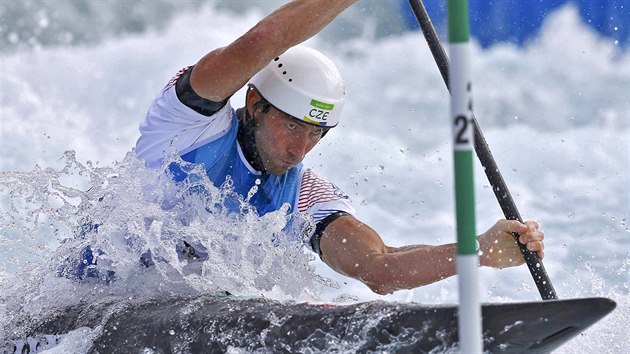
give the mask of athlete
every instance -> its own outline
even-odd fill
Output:
[[[202,164],[211,181],[219,188],[229,177],[236,192],[245,197],[255,184],[259,188],[250,201],[260,215],[277,210],[287,202],[291,207],[290,212],[310,213],[316,225],[316,230],[310,240],[310,247],[335,271],[362,281],[374,292],[383,294],[424,285],[455,275],[455,245],[417,245],[395,248],[385,245],[378,233],[357,218],[349,198],[326,178],[303,166],[301,161],[339,121],[345,100],[345,90],[342,76],[332,61],[320,52],[298,45],[317,33],[357,0],[294,0],[279,8],[229,45],[209,52],[194,65],[181,70],[154,101],[140,127],[141,135],[136,146],[136,154],[150,166],[158,165],[168,152],[175,148],[184,161]],[[543,258],[543,234],[536,223],[501,220],[478,237],[481,265],[499,268],[515,266],[525,262],[511,233],[520,233],[520,242]],[[244,107],[234,110],[230,97],[247,84],[248,88]],[[187,174],[178,165],[170,165],[174,178],[181,181]]]

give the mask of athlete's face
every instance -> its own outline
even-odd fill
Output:
[[[261,109],[254,113],[254,118],[256,122],[255,136],[257,149],[266,171],[275,175],[281,175],[297,164],[302,161],[306,154],[318,143],[322,136],[324,129],[320,127],[306,123],[291,117],[271,106],[270,111],[263,113]]]

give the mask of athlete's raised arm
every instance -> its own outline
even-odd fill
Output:
[[[343,216],[332,222],[326,229],[321,237],[320,246],[323,261],[337,272],[362,281],[373,291],[380,294],[385,294],[402,289],[409,289],[432,283],[456,274],[456,244],[434,245],[415,245],[396,248],[386,246],[379,235],[375,231],[352,216]],[[524,260],[517,245],[512,236],[512,232],[517,232],[521,235],[519,241],[527,245],[527,249],[538,252],[539,257],[543,257],[543,242],[544,234],[538,230],[538,223],[529,221],[524,224],[517,221],[499,220],[495,225],[478,237],[481,253],[480,262],[482,266],[502,268],[523,264]]]
[[[320,31],[344,10],[358,0],[295,0],[281,7],[262,20],[242,36],[227,46],[216,49],[205,55],[196,65],[192,72],[190,81],[193,89],[199,96],[215,102],[220,102],[232,95],[247,83],[253,75],[268,64],[271,60],[291,47],[308,39]]]

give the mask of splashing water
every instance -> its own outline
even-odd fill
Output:
[[[0,337],[24,333],[32,323],[47,316],[56,309],[87,302],[109,301],[113,298],[143,301],[167,295],[204,294],[224,291],[245,296],[264,296],[276,299],[317,299],[324,282],[314,274],[311,262],[315,257],[302,247],[313,228],[312,220],[298,214],[287,216],[288,206],[260,217],[246,200],[235,195],[228,180],[220,189],[214,186],[198,166],[188,165],[174,157],[166,163],[177,162],[189,169],[189,177],[180,184],[176,184],[167,176],[165,168],[148,169],[130,152],[122,162],[109,167],[98,167],[89,162],[81,164],[76,158],[73,151],[65,152],[60,169],[35,167],[31,172],[0,172],[1,207],[0,212],[0,247],[3,257],[11,257],[12,262],[4,262],[0,274],[0,286],[11,294],[0,306]],[[182,240],[198,252],[192,257],[182,255]],[[229,214],[225,204],[237,202],[241,214]]]
[[[206,270],[182,274],[191,264],[159,262],[157,255],[175,260],[177,240],[162,239],[162,230],[180,225],[189,215],[182,210],[162,209],[158,197],[171,186],[130,158],[109,168],[99,168],[88,162],[80,168],[67,154],[54,171],[32,166],[48,166],[66,150],[76,150],[78,155],[107,165],[121,158],[135,142],[138,124],[154,94],[181,67],[193,63],[209,49],[225,45],[256,23],[264,13],[242,9],[256,6],[275,7],[280,1],[246,2],[212,1],[205,6],[134,3],[148,23],[145,30],[129,36],[126,23],[112,24],[110,18],[127,19],[137,24],[137,11],[121,11],[120,2],[101,2],[90,5],[93,10],[78,17],[68,7],[76,2],[3,2],[5,9],[28,6],[29,11],[7,13],[26,26],[48,13],[49,27],[41,31],[39,24],[18,34],[4,33],[18,42],[12,50],[2,51],[0,143],[3,155],[0,161],[2,171],[0,178],[0,334],[20,330],[21,310],[44,319],[46,311],[84,301],[105,301],[109,297],[140,299],[166,293],[202,292],[231,285],[233,290],[282,297],[282,289],[309,293],[284,284],[276,286],[276,293],[257,288],[253,271],[230,266],[234,260],[215,251]],[[630,75],[628,52],[591,32],[579,19],[577,9],[570,5],[550,15],[538,38],[522,48],[501,44],[489,50],[475,49],[475,111],[502,171],[516,171],[505,176],[525,217],[544,221],[547,250],[545,265],[561,298],[603,295],[618,301],[617,309],[598,324],[556,351],[560,353],[595,352],[628,353],[630,340],[625,324],[630,314],[628,199],[628,87]],[[378,39],[366,36],[350,41],[341,37],[349,32],[348,21],[342,22],[328,36],[309,43],[334,58],[347,79],[349,97],[340,131],[331,133],[305,162],[339,185],[354,201],[359,216],[393,245],[452,241],[451,168],[449,155],[448,98],[432,58],[419,33],[388,34]],[[266,221],[278,230],[285,221],[282,214],[263,219],[250,215],[237,220],[220,220],[187,197],[181,208],[189,208],[191,223],[181,226],[183,235],[244,245],[245,240],[270,240],[275,234],[262,226]],[[457,301],[455,277],[411,292],[402,291],[381,298],[359,282],[339,275],[319,262],[318,273],[337,281],[341,286],[325,288],[324,298],[347,301],[343,293],[352,293],[351,301],[379,299],[451,304]],[[480,269],[485,301],[496,302],[538,300],[527,270],[521,267],[502,270]],[[116,281],[81,283],[56,274],[67,258],[76,260],[87,244],[106,253],[99,256],[98,268],[115,269]],[[479,232],[501,214],[481,171],[477,168]],[[283,268],[280,281],[265,273],[271,287],[284,280],[298,284],[314,277],[299,264]],[[345,16],[360,27],[368,16],[376,16],[393,25],[401,19],[367,11],[364,3]],[[64,339],[71,342],[61,352],[80,352],[94,332],[78,330]],[[60,34],[60,45],[47,45],[42,37],[22,38],[22,33]],[[156,268],[141,268],[138,257],[151,248]],[[139,231],[138,244],[125,244],[124,227]],[[282,246],[272,248],[266,243],[258,248],[272,262],[272,252],[285,252]],[[85,216],[99,229],[83,231],[85,239],[77,239]],[[220,2],[240,7],[238,13],[226,12],[213,5]],[[164,16],[189,7],[200,11],[178,11],[169,26]],[[159,185],[155,191],[138,189],[134,186]],[[158,218],[146,227],[144,216]],[[243,102],[244,93],[238,93],[234,101]],[[210,194],[220,203],[221,191]],[[95,40],[80,42],[87,33]],[[250,280],[240,282],[239,272]],[[120,180],[128,175],[138,180]]]

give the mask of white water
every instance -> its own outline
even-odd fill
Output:
[[[180,67],[192,64],[209,49],[226,44],[256,22],[263,14],[251,11],[241,17],[206,5],[195,13],[179,12],[164,30],[110,38],[90,45],[23,48],[1,53],[0,104],[0,158],[2,210],[0,244],[0,321],[6,324],[10,315],[23,305],[28,313],[75,303],[79,297],[139,296],[148,290],[130,265],[138,251],[115,247],[131,226],[145,245],[162,246],[163,257],[174,257],[173,240],[155,237],[167,227],[156,223],[145,229],[139,224],[149,216],[173,223],[178,218],[144,199],[139,184],[158,177],[124,155],[136,144],[137,127],[154,95]],[[473,53],[474,97],[476,116],[523,217],[540,221],[547,236],[545,266],[560,298],[604,296],[618,301],[618,309],[591,329],[563,347],[557,352],[624,353],[630,349],[630,338],[625,325],[630,314],[629,138],[630,56],[580,23],[574,9],[567,7],[547,20],[539,38],[524,48],[502,45]],[[374,39],[368,20],[364,36],[334,43],[330,33],[308,42],[335,59],[347,80],[349,100],[341,127],[330,133],[305,161],[340,186],[353,198],[361,219],[377,230],[389,245],[454,242],[451,152],[447,94],[426,44],[419,33],[398,34]],[[266,272],[256,273],[256,257],[244,253],[243,263],[237,266],[229,255],[217,255],[222,272],[206,271],[203,278],[180,277],[161,267],[161,282],[148,288],[155,293],[205,292],[232,286],[232,290],[281,298],[310,299],[320,292],[322,301],[382,299],[428,303],[453,303],[457,301],[457,277],[425,287],[378,297],[361,284],[332,272],[319,262],[301,257],[294,269],[283,262],[281,275],[269,263]],[[80,215],[95,215],[109,222],[109,227],[91,240],[108,249],[122,279],[109,286],[79,286],[69,280],[54,277],[54,267],[63,257],[57,244],[75,230]],[[187,233],[214,241],[231,234],[244,236],[234,247],[245,251],[260,234],[269,238],[282,222],[278,219],[231,222],[197,213]],[[535,301],[540,298],[525,266],[506,270],[481,269],[483,302]],[[477,227],[480,233],[502,216],[480,166],[476,166]],[[73,190],[61,190],[61,198],[48,197],[46,185],[56,179]],[[320,286],[311,268],[315,266],[315,273],[338,283],[339,289]],[[20,210],[7,210],[10,191],[22,204]],[[104,192],[113,194],[108,209],[95,202]],[[289,258],[297,253],[288,246],[278,253]],[[66,150],[76,151],[76,159],[63,157]],[[17,194],[42,198],[24,202]],[[236,107],[242,100],[241,92],[234,97]],[[260,284],[277,284],[272,290]],[[89,203],[78,209],[80,199]],[[36,165],[55,170],[37,170]]]

